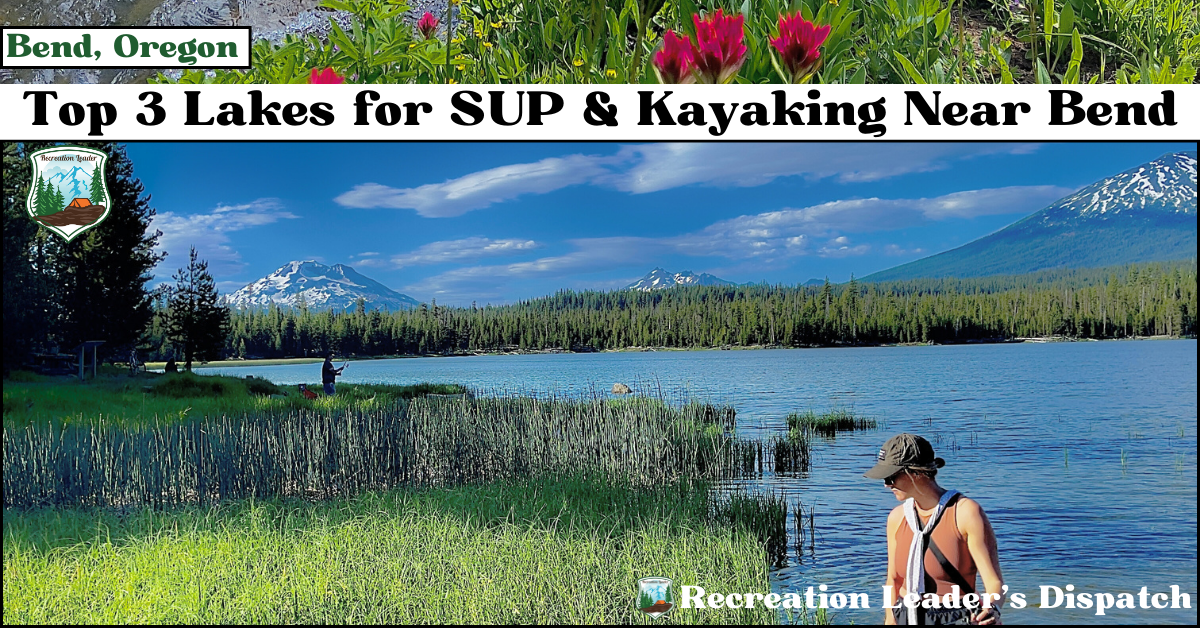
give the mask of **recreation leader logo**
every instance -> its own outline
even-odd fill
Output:
[[[32,220],[69,241],[104,221],[109,216],[111,200],[105,182],[105,177],[108,155],[100,150],[69,146],[60,146],[34,152],[30,156],[33,165],[31,190],[27,203],[27,209]]]
[[[652,618],[657,618],[669,612],[674,606],[674,599],[671,589],[672,580],[661,577],[646,577],[638,580],[639,589],[637,607]]]

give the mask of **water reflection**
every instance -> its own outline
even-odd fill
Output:
[[[784,494],[813,512],[811,535],[799,552],[792,538],[788,565],[773,574],[778,591],[797,591],[824,583],[833,591],[866,591],[877,606],[886,563],[885,519],[896,500],[879,483],[861,478],[885,437],[905,430],[927,436],[947,463],[938,481],[977,500],[987,511],[998,536],[1006,584],[1029,597],[1030,608],[1004,610],[1006,623],[1194,622],[1195,610],[1111,610],[1102,618],[1092,610],[1036,609],[1039,585],[1074,585],[1077,591],[1137,592],[1144,585],[1153,593],[1177,584],[1196,598],[1197,467],[1196,462],[1196,341],[1165,341],[793,350],[670,352],[460,357],[353,362],[342,379],[348,382],[458,382],[485,391],[604,396],[615,381],[629,384],[636,392],[733,404],[738,410],[739,436],[760,439],[783,432],[788,412],[845,407],[880,420],[881,429],[818,441],[809,473],[783,477],[767,473],[762,480],[737,484]],[[262,376],[282,384],[318,381],[320,364],[223,369],[227,374]],[[837,622],[876,623],[882,610],[835,612]],[[787,529],[796,532],[794,510]]]

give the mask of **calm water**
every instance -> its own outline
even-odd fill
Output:
[[[940,483],[977,499],[989,515],[999,540],[1003,573],[1011,592],[1024,592],[1030,605],[1022,611],[1005,606],[1005,623],[1194,623],[1197,617],[1197,343],[1164,341],[789,350],[672,352],[499,356],[383,360],[351,363],[341,382],[456,382],[487,391],[574,394],[608,391],[615,382],[629,383],[635,390],[733,404],[738,410],[740,436],[753,439],[784,431],[783,417],[790,411],[846,407],[882,420],[881,430],[846,435],[817,444],[812,472],[802,477],[767,477],[756,487],[783,492],[815,509],[816,542],[814,550],[792,548],[788,566],[773,573],[778,591],[799,591],[824,583],[831,591],[866,592],[877,608],[886,562],[885,519],[895,500],[879,482],[862,479],[882,441],[896,432],[911,431],[928,437],[948,463],[939,475]],[[1166,592],[1175,583],[1192,596],[1192,610],[1111,610],[1101,618],[1093,610],[1039,609],[1039,585],[1069,585],[1077,592]],[[320,364],[203,370],[265,377],[278,383],[318,382]],[[882,612],[838,610],[835,621],[875,624]]]

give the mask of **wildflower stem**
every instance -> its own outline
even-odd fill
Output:
[[[635,38],[634,48],[632,56],[628,75],[631,82],[640,82],[640,67],[644,34],[648,21],[644,16],[639,14],[638,19],[638,31]]]
[[[445,64],[446,70],[446,83],[450,84],[452,77],[451,54],[451,42],[453,34],[451,13],[454,2],[448,1],[446,7],[446,21],[445,25],[446,31],[446,60]]]

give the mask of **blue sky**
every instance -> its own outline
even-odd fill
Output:
[[[733,282],[799,283],[827,276],[837,283],[952,248],[1001,228],[1083,186],[1172,151],[1195,150],[1192,144],[760,143],[756,144],[458,143],[132,143],[127,150],[158,214],[153,225],[164,232],[160,246],[169,256],[156,270],[156,282],[168,280],[193,244],[210,266],[222,292],[231,292],[295,259],[345,264],[415,299],[454,305],[504,303],[546,295],[561,289],[616,289],[633,282],[657,265],[671,271],[707,272]]]

